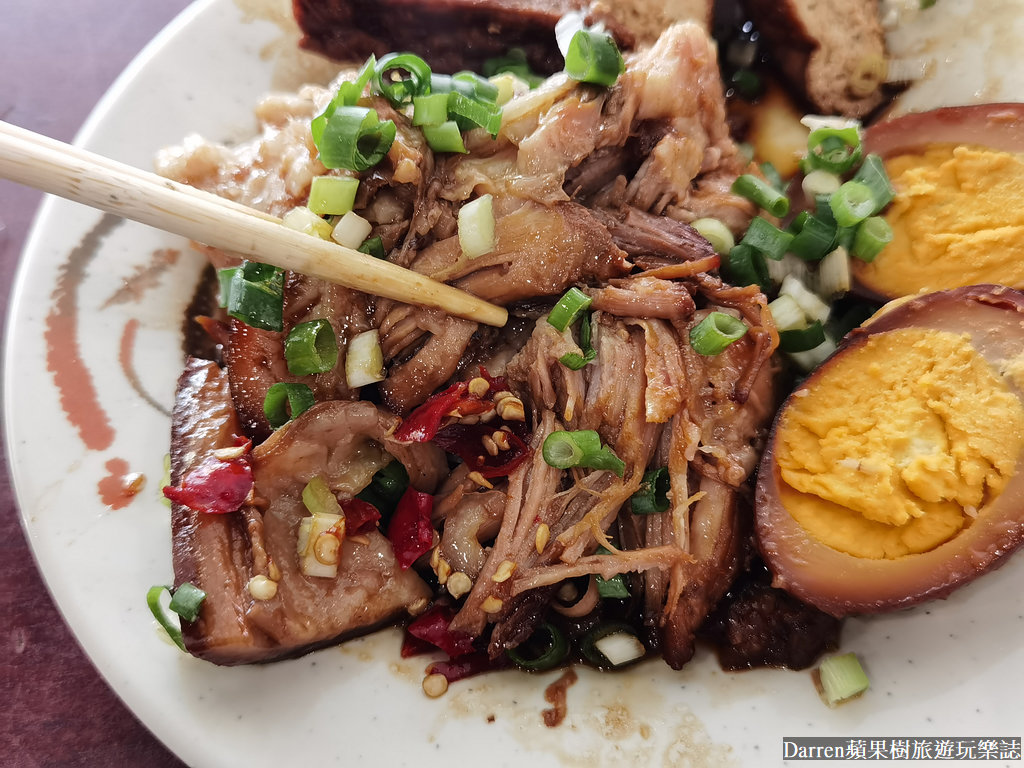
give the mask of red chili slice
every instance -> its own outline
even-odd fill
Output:
[[[443,674],[449,683],[476,675],[506,667],[508,663],[504,655],[491,659],[486,652],[480,651],[451,660],[434,662],[427,666],[426,674]]]
[[[387,537],[392,544],[398,563],[402,569],[408,569],[418,558],[429,550],[433,544],[434,531],[430,520],[433,506],[433,497],[429,494],[418,492],[410,485],[399,501],[387,531]]]
[[[346,530],[347,535],[359,535],[368,533],[376,528],[377,523],[381,518],[381,514],[377,508],[371,504],[360,499],[353,498],[340,503],[345,514]]]
[[[484,478],[501,477],[507,476],[529,457],[530,450],[526,443],[517,435],[511,432],[507,433],[510,446],[508,450],[500,452],[493,457],[484,450],[483,437],[495,433],[494,423],[469,425],[463,424],[454,424],[444,428],[434,437],[434,442],[445,450],[458,456],[474,471],[478,471]]]
[[[234,512],[241,508],[253,488],[253,477],[250,463],[246,457],[224,460],[211,456],[186,474],[180,486],[165,486],[162,491],[168,499],[202,513],[221,514]]]
[[[456,612],[450,605],[436,604],[408,625],[406,631],[407,642],[403,641],[402,657],[417,655],[439,648],[453,658],[474,652],[473,639],[470,635],[460,632],[453,632],[448,628]]]

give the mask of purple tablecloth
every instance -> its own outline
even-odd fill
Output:
[[[5,456],[0,471],[0,623],[2,646],[0,666],[0,763],[9,768],[84,766],[141,766],[159,768],[182,765],[131,714],[98,675],[72,637],[45,589],[21,528]],[[0,12],[0,119],[66,141],[71,140],[97,100],[131,59],[169,21],[188,4],[188,0],[133,3],[113,0],[6,0]],[[4,285],[2,321],[5,330],[10,287],[40,194],[0,179],[0,284]]]

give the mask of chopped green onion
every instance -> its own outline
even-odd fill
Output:
[[[890,203],[895,195],[895,193],[886,170],[884,162],[880,156],[874,153],[867,155],[854,176],[853,180],[863,183],[871,190],[871,195],[875,203],[875,208],[871,211],[870,216],[878,213]]]
[[[601,598],[610,599],[624,599],[629,598],[630,594],[622,574],[617,574],[609,579],[605,579],[599,575],[595,575],[595,581],[598,592]]]
[[[836,174],[823,170],[813,170],[806,174],[802,180],[801,185],[805,196],[810,200],[815,200],[821,196],[830,196],[838,190],[842,182],[840,177]]]
[[[493,210],[493,196],[489,192],[463,205],[460,209],[457,217],[459,242],[463,255],[470,260],[494,251],[495,245],[495,220]]]
[[[231,267],[218,270],[217,274],[219,287],[219,306],[223,308],[227,306],[228,297],[230,294],[230,285],[235,273],[238,271],[239,267]]]
[[[448,152],[465,154],[469,153],[464,144],[460,129],[455,121],[450,120],[438,125],[423,125],[422,130],[429,147],[435,152]]]
[[[495,105],[498,98],[499,92],[497,87],[486,78],[471,71],[460,71],[451,76],[457,90],[470,96],[475,100]]]
[[[411,123],[416,126],[439,125],[447,121],[448,117],[448,95],[444,93],[433,93],[414,97],[413,101],[414,109]]]
[[[372,230],[372,225],[368,220],[350,210],[342,216],[334,226],[331,235],[332,239],[340,245],[354,249],[359,247],[369,235]]]
[[[315,399],[311,390],[306,384],[277,382],[269,388],[265,397],[263,406],[264,414],[272,427],[277,429],[307,410],[315,404]]]
[[[852,247],[852,255],[865,262],[872,262],[877,256],[893,239],[893,231],[890,225],[884,218],[877,216],[871,216],[864,220],[856,231]]]
[[[561,470],[576,467],[611,470],[621,477],[624,473],[625,463],[607,446],[602,445],[599,434],[593,430],[578,430],[576,431],[555,431],[548,435],[542,446],[542,455],[546,463]]]
[[[565,70],[569,77],[580,82],[592,83],[604,86],[611,86],[625,70],[624,61],[614,40],[609,34],[580,28],[573,36],[565,56]]]
[[[828,706],[833,707],[842,702],[861,694],[869,688],[869,680],[856,655],[852,652],[827,658],[823,660],[819,668],[818,673],[822,688],[823,697]]]
[[[785,294],[780,294],[777,298],[768,304],[776,328],[780,332],[804,327],[807,323],[807,317],[792,296]]]
[[[507,649],[506,654],[513,663],[522,669],[533,671],[545,671],[555,668],[565,660],[569,652],[569,646],[562,632],[556,627],[548,622],[544,622],[538,626],[530,638],[514,648]]]
[[[379,339],[379,332],[376,328],[355,335],[348,343],[347,352],[345,362],[346,382],[350,389],[354,389],[381,381],[385,378],[383,355]]]
[[[328,117],[322,132],[321,139],[317,146],[322,164],[330,169],[342,168],[355,171],[364,171],[378,164],[390,149],[398,130],[392,120],[380,121],[374,109],[355,106],[338,106]]]
[[[618,669],[643,658],[647,652],[646,648],[636,635],[636,630],[627,624],[616,622],[599,625],[585,635],[580,647],[582,654],[591,664],[600,669]]]
[[[793,299],[803,312],[806,317],[813,321],[817,320],[824,323],[829,316],[830,308],[821,298],[807,288],[801,280],[794,276],[787,276],[783,280],[779,290],[780,295],[788,295]]]
[[[837,348],[835,341],[826,335],[825,340],[815,348],[804,352],[794,352],[788,353],[789,359],[793,361],[801,370],[808,372],[814,369],[828,358]]]
[[[245,261],[232,276],[228,291],[226,306],[227,314],[253,327],[279,332],[283,327],[283,298],[284,276],[283,270],[275,266]]]
[[[512,74],[527,83],[531,89],[543,83],[545,78],[533,72],[528,63],[524,49],[518,47],[510,49],[505,56],[488,59],[483,63],[482,72],[487,78],[506,73]]]
[[[851,288],[851,277],[848,251],[845,247],[839,246],[832,251],[819,263],[815,290],[816,294],[825,299],[831,300],[848,292]]]
[[[631,498],[631,510],[633,514],[640,515],[658,514],[667,511],[670,507],[668,496],[671,486],[670,475],[666,466],[646,471],[640,486]]]
[[[282,224],[287,228],[326,240],[331,239],[332,228],[330,223],[313,212],[307,206],[299,206],[288,210],[282,218]]]
[[[766,180],[771,184],[771,186],[780,192],[784,193],[786,185],[779,172],[772,162],[767,161],[760,163],[759,167]]]
[[[861,222],[875,211],[875,201],[872,195],[872,190],[864,183],[851,180],[841,185],[839,189],[830,197],[829,204],[837,224],[841,227],[852,227]]]
[[[331,115],[341,106],[355,106],[362,96],[366,86],[373,74],[376,66],[376,58],[372,53],[360,69],[355,81],[348,81],[341,83],[335,96],[322,113],[311,120],[311,132],[314,143],[318,148],[321,144],[324,130]]]
[[[342,215],[352,210],[359,184],[359,179],[346,176],[330,176],[324,175],[314,177],[310,188],[309,199],[307,205],[312,212],[318,215]]]
[[[370,484],[357,494],[356,498],[371,504],[381,513],[383,522],[390,518],[407,488],[410,482],[407,470],[400,461],[394,460],[374,474]]]
[[[811,214],[806,210],[802,210],[793,218],[787,228],[787,231],[795,235],[799,233],[803,228]]]
[[[825,341],[824,329],[820,320],[813,323],[803,328],[797,328],[780,331],[780,337],[779,348],[785,352],[804,352],[813,349]]]
[[[319,319],[301,323],[292,328],[285,341],[285,356],[289,372],[294,375],[301,376],[321,373],[334,369],[338,359],[338,343],[333,328],[327,320]]]
[[[920,9],[926,9],[931,7],[935,5],[936,0],[920,0],[919,5]]]
[[[393,53],[385,56],[377,63],[374,71],[373,80],[375,90],[386,98],[392,106],[399,108],[411,104],[415,96],[429,94],[431,83],[431,70],[423,59],[413,53]],[[408,77],[400,76],[404,72]]]
[[[705,356],[713,356],[721,353],[730,345],[745,335],[749,328],[740,320],[723,312],[713,311],[702,319],[690,332],[690,343],[694,350]]]
[[[182,651],[186,650],[180,628],[167,614],[160,603],[161,594],[165,591],[172,595],[168,609],[187,621],[195,621],[198,617],[200,608],[207,594],[189,582],[184,582],[175,590],[165,585],[157,585],[150,588],[147,593],[146,601],[155,619],[166,632],[178,648]]]
[[[777,217],[785,216],[789,212],[790,201],[783,193],[773,187],[765,180],[752,174],[743,174],[736,179],[731,188],[732,192],[750,200],[763,209]]]
[[[518,91],[526,82],[511,73],[506,72],[491,77],[490,80],[498,89],[498,96],[495,102],[497,106],[503,106],[513,99]]]
[[[588,313],[583,319],[580,325],[580,340],[579,344],[582,354],[572,352],[562,355],[558,361],[571,370],[580,370],[596,358],[597,353],[592,344],[592,326],[591,313]]]
[[[593,299],[576,287],[572,287],[562,296],[553,308],[548,316],[547,322],[561,332],[563,332],[578,319],[583,312],[589,308]]]
[[[385,259],[386,255],[383,244],[382,237],[379,235],[366,240],[356,249],[360,252],[371,256],[378,259]]]
[[[808,153],[806,157],[806,165],[809,170],[818,169],[841,175],[852,170],[861,159],[863,153],[859,128],[855,126],[841,128],[823,127],[812,131],[808,137]]]
[[[796,235],[790,245],[789,251],[805,261],[819,261],[835,247],[838,230],[835,224],[823,219],[817,215],[811,215],[805,221],[801,230]]]
[[[767,257],[777,261],[783,258],[794,238],[793,234],[783,231],[762,217],[755,217],[750,223],[747,231],[741,241],[742,244],[752,247]]]
[[[493,103],[481,101],[463,94],[456,90],[448,94],[448,113],[457,124],[461,130],[469,130],[475,127],[480,127],[487,131],[492,137],[496,137],[500,131],[502,118],[502,110]]]
[[[720,220],[716,218],[705,217],[697,219],[691,222],[691,227],[708,240],[715,252],[721,255],[726,255],[735,246],[735,239],[730,229]]]
[[[770,276],[763,255],[753,247],[741,243],[731,249],[723,265],[723,270],[731,283],[742,286],[751,285],[758,285],[763,291],[768,291],[771,286]]]
[[[304,487],[301,496],[303,503],[311,515],[331,514],[340,516],[344,514],[335,494],[321,475],[315,475]]]

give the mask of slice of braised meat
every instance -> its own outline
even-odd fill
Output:
[[[411,51],[424,57],[436,71],[450,73],[465,69],[480,71],[488,59],[503,56],[512,48],[522,48],[533,71],[549,74],[562,69],[563,61],[555,42],[554,26],[564,13],[585,9],[590,3],[581,0],[293,0],[294,15],[304,34],[301,46],[343,62],[362,61],[371,53],[379,57],[391,51]],[[603,20],[621,43],[631,46],[633,38],[626,29],[609,18],[590,16],[591,21]]]
[[[177,503],[172,506],[172,524],[175,584],[190,581],[208,594],[196,622],[182,622],[186,646],[190,653],[215,663],[229,665],[257,662],[298,655],[397,620],[427,603],[431,590],[413,571],[400,569],[389,541],[378,531],[343,539],[337,578],[311,577],[301,573],[297,551],[298,522],[308,515],[301,498],[305,483],[320,475],[341,499],[351,498],[392,455],[404,463],[416,488],[433,492],[446,469],[442,451],[431,445],[397,445],[388,436],[398,420],[370,403],[337,401],[314,406],[253,451],[254,501],[237,512],[222,514],[201,513]],[[226,376],[214,363],[190,359],[180,380],[172,426],[172,484],[177,484],[217,449],[233,446],[239,427],[232,407]],[[276,595],[259,601],[249,591],[250,578],[262,576],[276,583]]]

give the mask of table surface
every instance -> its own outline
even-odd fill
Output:
[[[62,620],[41,579],[22,530],[4,454],[0,467],[0,627],[3,638],[0,683],[4,714],[0,721],[0,761],[8,768],[121,766],[178,767],[183,765],[135,719],[92,667]],[[0,25],[0,119],[69,142],[100,97],[127,64],[163,26],[189,4],[189,0],[126,3],[121,0],[5,0]],[[37,192],[0,180],[0,281],[3,305],[0,309],[0,330],[5,329],[10,287],[31,222],[42,196]]]

